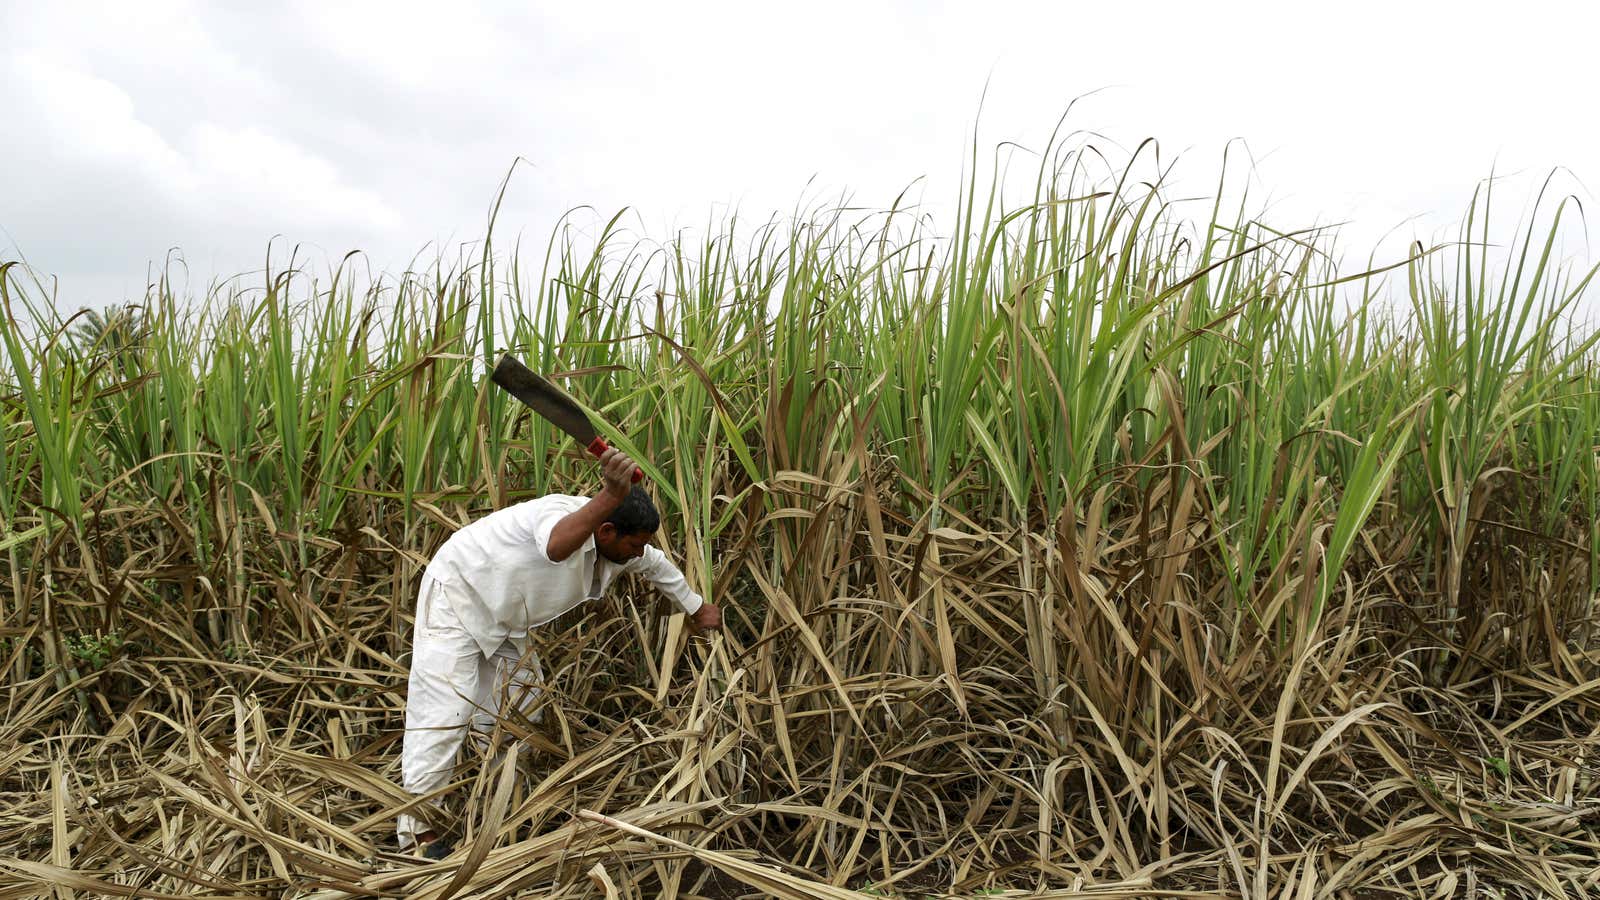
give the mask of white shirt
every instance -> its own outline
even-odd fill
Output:
[[[586,600],[598,599],[618,575],[627,571],[644,576],[690,615],[704,602],[664,553],[651,545],[644,548],[643,556],[618,565],[601,555],[591,534],[577,551],[559,563],[551,561],[546,550],[554,527],[563,517],[583,507],[589,498],[565,495],[550,495],[504,508],[475,521],[453,534],[431,559],[423,579],[436,579],[458,588],[449,592],[454,612],[488,658],[509,638],[521,645],[529,629],[547,623]]]

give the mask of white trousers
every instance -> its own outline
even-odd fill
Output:
[[[430,793],[450,782],[457,755],[471,729],[483,736],[492,730],[501,709],[527,710],[539,696],[543,675],[537,655],[530,654],[527,666],[513,641],[505,641],[492,657],[485,657],[475,640],[460,623],[449,602],[450,585],[426,578],[419,592],[414,630],[401,757],[402,786],[407,792],[418,795]],[[414,845],[417,835],[430,830],[429,809],[414,809],[397,817],[397,838],[401,849]]]

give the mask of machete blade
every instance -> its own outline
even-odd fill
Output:
[[[574,401],[548,381],[509,355],[505,355],[499,361],[491,375],[491,380],[540,415],[573,437],[581,446],[588,447],[596,438],[596,431],[587,416]]]

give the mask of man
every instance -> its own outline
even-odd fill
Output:
[[[448,783],[469,723],[479,732],[489,732],[499,711],[502,692],[522,711],[538,696],[534,686],[542,677],[536,656],[525,666],[529,629],[549,622],[587,600],[599,599],[618,574],[629,572],[644,576],[688,613],[694,631],[721,628],[720,610],[693,591],[680,571],[649,541],[659,526],[659,515],[646,492],[630,484],[635,462],[613,447],[601,457],[603,488],[592,497],[551,495],[499,510],[454,533],[433,557],[423,575],[416,614],[401,761],[403,788],[411,794],[427,794]],[[402,850],[418,846],[427,858],[443,858],[452,849],[439,835],[437,821],[426,821],[432,809],[419,808],[398,818],[397,834]]]

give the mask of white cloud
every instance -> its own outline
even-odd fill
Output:
[[[229,214],[313,226],[335,223],[356,229],[381,233],[398,225],[397,213],[380,196],[345,183],[337,166],[255,127],[230,129],[203,122],[194,128],[188,142],[192,163],[191,199],[196,203],[218,202]]]
[[[1526,172],[1501,193],[1510,219],[1552,166],[1569,165],[1580,178],[1600,178],[1600,123],[1588,114],[1594,10],[1536,3],[1485,12],[1464,4],[1346,3],[1332,8],[1260,3],[1097,5],[995,1],[991,3],[812,3],[802,7],[744,3],[484,5],[295,3],[231,7],[186,3],[18,6],[0,12],[9,136],[0,146],[0,223],[39,267],[63,276],[63,298],[122,271],[137,292],[148,262],[181,245],[194,268],[225,275],[257,267],[273,234],[320,247],[331,257],[362,248],[379,268],[400,268],[426,243],[477,239],[500,179],[516,156],[528,159],[510,189],[499,227],[541,244],[562,211],[587,203],[604,215],[629,205],[652,238],[734,206],[754,220],[848,190],[861,205],[885,206],[907,185],[936,209],[952,201],[986,81],[979,154],[984,165],[1004,139],[1038,150],[1070,99],[1104,87],[1078,104],[1067,127],[1093,130],[1126,149],[1153,135],[1167,160],[1179,154],[1178,194],[1211,192],[1226,142],[1243,137],[1259,165],[1251,190],[1284,226],[1344,220],[1352,260],[1397,225],[1397,240],[1446,236],[1489,169]]]
[[[15,93],[7,98],[14,112],[31,127],[15,136],[33,142],[55,166],[111,167],[127,172],[133,177],[151,180],[163,189],[182,190],[184,161],[158,132],[137,118],[133,100],[121,87],[104,79],[65,66],[39,53],[26,53],[9,62],[4,72]]]

